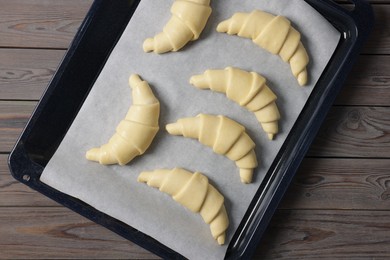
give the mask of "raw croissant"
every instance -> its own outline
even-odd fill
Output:
[[[142,81],[138,75],[132,74],[129,79],[129,84],[132,89],[133,103],[128,112],[124,120],[120,122],[116,129],[116,133],[112,136],[107,144],[105,144],[98,148],[93,148],[86,153],[86,158],[89,160],[96,161],[102,164],[117,164],[124,165],[131,161],[133,158],[144,153],[151,143],[159,129],[158,123],[160,110],[160,103],[154,95],[149,85],[146,81]]]
[[[209,89],[226,94],[228,98],[236,102],[240,105],[255,113],[256,117],[261,124],[265,132],[267,132],[269,139],[273,139],[274,135],[278,133],[278,121],[280,117],[279,111],[275,101],[278,98],[266,84],[266,79],[255,72],[249,72],[235,68],[228,67],[223,70],[208,70],[203,73],[205,74],[192,76],[189,82],[200,89]]]
[[[197,213],[199,212],[205,222],[210,225],[212,235],[220,245],[224,244],[226,235],[225,233],[229,225],[229,221],[224,204],[224,197],[213,186],[209,184],[207,177],[198,172],[192,173],[183,169],[176,168],[171,170],[164,169],[141,173],[138,178],[138,182],[144,182],[153,187],[159,188],[159,190],[172,196],[175,201],[194,212]]]
[[[210,0],[176,0],[173,4],[171,8],[172,17],[165,26],[162,32],[158,34],[153,38],[146,39],[143,45],[144,52],[149,52],[153,51],[156,53],[163,53],[171,51],[177,51],[186,45],[189,41],[193,41],[198,39],[205,26],[212,11],[210,4]]]
[[[255,152],[254,150],[255,144],[245,131],[244,127],[238,123],[224,116],[218,116],[202,114],[197,115],[199,116],[179,119],[176,123],[166,125],[166,128],[169,133],[173,135],[183,135],[184,137],[197,138],[201,143],[210,147],[218,154],[224,155],[235,162],[240,169],[240,174],[241,182],[246,183],[252,182],[253,170],[258,164]]]
[[[231,18],[220,23],[217,28],[217,32],[225,32],[229,34],[236,34],[242,37],[251,38],[254,43],[274,54],[279,54],[284,61],[289,63],[294,76],[297,78],[298,82],[301,86],[306,85],[308,76],[306,67],[309,61],[308,55],[303,45],[300,40],[301,36],[299,32],[291,26],[290,20],[282,16],[275,16],[266,12],[258,10],[255,10],[250,13],[236,13]]]

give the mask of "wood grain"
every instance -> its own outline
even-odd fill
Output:
[[[62,58],[65,53],[63,50],[42,50],[20,49],[0,49],[0,100],[38,100],[47,86]],[[340,105],[388,106],[390,105],[390,56],[385,56],[361,55],[354,67],[347,81],[343,90],[337,99],[335,104]]]
[[[20,101],[16,102],[10,101],[0,101],[0,152],[6,153],[10,152],[15,144],[17,139],[24,128],[32,112],[36,105],[36,102]]]
[[[390,230],[390,211],[374,211],[322,210],[293,210],[289,211],[278,211],[271,222],[270,227],[259,246],[253,259],[362,259],[390,259],[390,254],[389,248],[390,242],[389,232]]]
[[[361,55],[352,70],[341,92],[335,102],[335,105],[384,106],[390,106],[390,56],[386,55],[372,56],[374,55]]]
[[[31,208],[17,207],[13,208],[7,207],[0,210],[0,243],[1,253],[0,257],[4,259],[25,258],[46,258],[100,259],[104,258],[115,259],[152,259],[156,257],[147,251],[100,226],[63,207],[59,208],[41,208],[37,207]]]
[[[390,211],[380,211],[322,210],[278,210],[272,220],[270,226],[258,248],[254,259],[299,259],[303,258],[314,259],[319,257],[328,259],[385,258],[390,257],[390,252],[386,249],[390,242],[389,232],[390,228]],[[154,255],[99,226],[64,208],[31,208],[17,207],[15,208],[4,208],[0,213],[0,233],[4,235],[0,237],[0,243],[3,258],[20,258],[20,252],[29,249],[29,258],[123,258],[130,259],[155,258]],[[10,217],[13,221],[9,221]]]
[[[297,173],[280,206],[281,209],[343,209],[364,210],[368,209],[373,210],[386,210],[390,209],[390,159],[351,159],[329,158],[306,158]]]
[[[67,48],[69,45],[93,1],[91,0],[0,0],[0,47],[37,48]]]
[[[47,86],[62,58],[66,51],[59,50],[42,50],[20,49],[0,49],[0,100],[7,100],[14,99],[23,100],[38,100]],[[343,90],[337,99],[335,104],[340,105],[390,106],[390,56],[381,56],[361,55],[354,67],[347,81]]]
[[[39,99],[64,54],[64,51],[9,49],[0,49],[0,99],[12,99],[35,100]],[[355,104],[366,105],[383,106],[390,105],[389,92],[389,79],[390,63],[388,55],[371,57],[364,54],[359,60],[346,85],[345,89],[337,100],[336,104],[357,105]],[[375,6],[375,12],[379,23],[383,20],[383,25],[378,28],[378,33],[373,33],[371,37],[376,40],[373,46],[378,46],[378,41],[389,44],[390,39],[387,38],[390,33],[387,21],[389,18],[390,8],[387,6]],[[63,44],[67,46],[71,39],[66,39]],[[377,51],[369,50],[365,50],[365,52],[372,53],[378,53]],[[77,1],[70,1],[68,8],[72,8],[72,3]],[[2,29],[0,26],[0,36]],[[358,86],[355,82],[359,82]],[[365,103],[361,102],[365,99]],[[379,33],[383,35],[376,35]]]
[[[386,158],[390,158],[390,107],[333,107],[320,130],[308,153],[309,156],[326,157],[363,157]]]
[[[89,8],[93,1],[91,0],[39,0],[15,0],[11,1],[5,0],[0,0],[0,39],[0,47],[46,48],[62,48],[64,49],[68,47]],[[376,15],[377,23],[381,25],[376,27],[370,38],[364,50],[364,53],[386,54],[390,52],[390,26],[388,22],[389,18],[389,10],[390,6],[386,5],[389,1],[380,1],[370,1],[377,4],[373,6]],[[345,3],[349,1],[338,1]]]
[[[63,50],[19,49],[0,49],[0,100],[7,100],[14,99],[21,100],[37,100],[41,97],[44,90],[48,84],[60,62],[65,53]]]
[[[386,210],[390,208],[390,177],[389,173],[390,165],[390,159],[372,159],[306,158],[303,162],[295,177],[280,206],[281,209],[347,209],[362,210],[366,209],[375,210]],[[57,203],[17,181],[10,175],[6,162],[8,155],[0,155],[0,207],[50,207],[59,206]]]
[[[22,206],[31,207],[43,207],[41,206],[48,207],[58,206],[60,205],[45,196],[31,189],[27,186],[21,183],[14,179],[10,173],[7,163],[8,154],[0,154],[0,212],[2,207],[24,207]]]
[[[390,107],[346,107],[345,106],[332,108],[309,151],[309,156],[324,157],[363,157],[390,158]],[[23,129],[37,102],[22,101],[18,102],[6,101],[0,101],[0,152],[10,152],[18,137]]]

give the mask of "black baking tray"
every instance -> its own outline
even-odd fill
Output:
[[[132,227],[97,210],[82,201],[60,192],[40,182],[40,176],[67,132],[104,65],[141,0],[117,0],[113,1],[95,0],[49,85],[37,106],[33,114],[11,153],[8,161],[11,173],[16,179],[61,204],[164,258],[180,259],[185,257]],[[341,39],[331,60],[320,78],[300,115],[269,170],[231,241],[225,259],[249,258],[254,252],[267,226],[329,110],[341,88],[374,24],[374,18],[371,6],[364,0],[351,0],[347,10],[330,0],[306,0],[341,32]]]

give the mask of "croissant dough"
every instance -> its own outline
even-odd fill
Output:
[[[154,38],[149,38],[144,41],[143,48],[145,52],[165,53],[171,51],[177,51],[186,45],[189,41],[193,41],[198,39],[205,26],[212,11],[210,4],[210,0],[176,0],[171,7],[171,11],[172,15],[170,19],[163,29],[161,33],[157,34]]]
[[[258,121],[259,121],[271,141],[274,137],[274,135],[278,133],[278,121],[280,118],[280,114],[277,106],[275,102],[277,98],[270,88],[266,84],[266,79],[257,73],[255,72],[249,72],[236,68],[228,67],[222,70],[207,70],[201,75],[196,75],[190,78],[190,83],[199,88],[204,89],[209,89],[226,94],[228,98],[245,107],[250,111],[254,112]]]
[[[153,187],[159,188],[159,190],[172,196],[172,198],[180,204],[194,212],[200,214],[205,222],[210,225],[212,235],[220,245],[225,243],[226,234],[225,233],[229,225],[229,221],[224,204],[224,198],[208,181],[207,177],[198,172],[192,173],[180,168],[175,168],[171,170],[163,169],[141,173],[138,178],[138,182],[144,182]]]
[[[224,155],[235,162],[240,169],[240,174],[241,182],[245,183],[249,183],[252,181],[253,173],[253,169],[258,166],[256,155],[254,150],[255,144],[245,131],[244,127],[238,123],[224,116],[218,116],[203,114],[197,115],[199,116],[179,119],[176,123],[166,125],[166,128],[169,133],[173,135],[182,135],[185,137],[196,138],[203,144],[212,148],[218,154]]]
[[[306,67],[309,61],[308,55],[301,41],[301,36],[299,32],[291,26],[291,22],[286,18],[282,16],[275,16],[266,12],[258,10],[255,10],[250,13],[236,13],[231,18],[220,23],[217,27],[217,32],[225,32],[229,34],[236,34],[239,36],[252,39],[254,43],[274,54],[278,54],[284,61],[289,63],[294,76],[297,78],[298,82],[301,86],[306,85],[308,80],[308,75]]]
[[[150,145],[159,129],[158,123],[160,111],[160,103],[154,95],[149,85],[146,81],[142,81],[138,75],[134,74],[129,77],[129,84],[132,89],[133,103],[128,112],[124,120],[120,122],[116,129],[116,133],[111,137],[107,144],[105,144],[98,148],[93,148],[86,152],[86,158],[89,160],[96,161],[102,164],[117,164],[124,165],[131,161],[133,158],[144,153]]]

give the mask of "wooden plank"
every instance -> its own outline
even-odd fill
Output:
[[[46,48],[67,48],[69,45],[93,1],[91,0],[35,0],[0,0],[0,47]]]
[[[389,159],[331,159],[323,158],[317,159],[306,158],[293,181],[280,206],[281,209],[325,209],[386,210],[390,208],[390,174],[389,176],[390,163]],[[50,207],[59,205],[43,195],[31,189],[27,186],[17,181],[10,175],[6,161],[8,155],[0,155],[0,207],[13,206],[21,207],[26,206]]]
[[[77,0],[60,1],[50,0],[41,1],[21,0],[15,0],[11,1],[5,0],[0,0],[0,38],[0,47],[18,47],[55,48],[67,48],[70,42],[73,38],[87,11],[92,3],[92,0],[85,0],[81,1]],[[390,7],[385,4],[389,1],[371,1],[377,3],[384,3],[374,5],[374,9],[377,21],[382,25],[376,27],[364,51],[366,53],[373,53],[380,54],[389,53],[390,49],[390,25],[387,23],[390,11]]]
[[[35,102],[21,101],[17,102],[9,101],[0,101],[0,152],[6,153],[10,152],[14,145],[21,132],[24,128],[31,114],[37,103]]]
[[[388,173],[390,168],[390,159],[327,159],[325,158],[317,159],[306,158],[293,181],[282,202],[280,208],[285,209],[353,209],[357,210],[370,209],[380,209],[385,210],[390,208],[390,177]],[[27,186],[17,181],[10,175],[6,163],[7,155],[0,155],[0,206],[57,206],[59,205],[39,193],[32,190]]]
[[[28,100],[38,100],[41,96],[65,52],[60,50],[11,49],[0,49],[0,98],[3,100],[9,99]],[[389,82],[390,78],[390,57],[383,55],[378,56],[366,55],[362,55],[354,67],[345,85],[345,89],[341,93],[335,103],[339,105],[352,105],[383,106],[390,105],[390,86]]]
[[[18,207],[25,206],[29,207],[40,206],[57,206],[60,205],[41,194],[31,189],[27,186],[21,183],[14,179],[10,173],[7,163],[8,154],[0,154],[0,207],[6,207],[4,206],[13,207]]]
[[[0,211],[0,244],[1,252],[0,254],[2,259],[12,259],[16,258],[21,259],[76,258],[103,259],[155,259],[156,257],[147,251],[100,226],[63,207],[45,208],[29,208],[13,207],[15,208],[2,207]]]
[[[309,156],[324,157],[363,157],[386,158],[390,158],[390,107],[333,107],[326,119],[308,152]]]
[[[386,55],[361,55],[352,70],[345,84],[345,86],[336,99],[335,104],[340,105],[378,106],[390,106],[390,56]]]
[[[48,84],[65,52],[61,50],[21,49],[0,49],[0,99],[5,100],[9,99],[16,100],[38,100]],[[354,105],[377,106],[383,106],[390,105],[390,57],[385,55],[374,56],[372,55],[361,55],[358,61],[355,65],[345,85],[345,87],[336,101],[337,105]]]
[[[256,252],[254,259],[390,259],[390,254],[389,248],[390,242],[389,232],[390,228],[390,211],[365,211],[323,210],[287,211],[278,211],[274,217],[269,228]]]
[[[390,210],[390,159],[330,159],[324,158],[318,159],[306,158],[303,162],[281,203],[280,208],[285,209],[335,209],[374,210]]]
[[[255,259],[314,259],[320,257],[329,259],[352,258],[390,258],[390,253],[387,249],[390,242],[389,234],[390,224],[390,211],[361,211],[339,210],[278,210],[274,216],[270,226],[256,252]],[[27,208],[19,207],[13,208],[3,207],[0,213],[0,246],[2,250],[2,258],[80,258],[124,258],[129,259],[156,258],[154,255],[99,226],[64,208]]]
[[[44,90],[48,84],[66,51],[60,50],[25,49],[0,49],[0,99],[5,100],[9,99],[16,100],[38,100],[41,96]]]
[[[316,138],[309,152],[309,156],[326,157],[367,157],[390,158],[390,107],[333,107],[331,111]],[[0,101],[0,152],[9,152],[18,138],[37,102],[22,101],[24,102]]]
[[[29,50],[20,50],[0,49],[0,99],[38,99],[46,86],[65,51]],[[380,106],[389,104],[388,98],[389,94],[388,74],[390,61],[388,56],[370,56],[364,55],[359,61],[354,70],[347,83],[346,90],[341,93],[341,97],[337,100],[337,104],[360,105],[373,105]],[[354,85],[352,90],[350,85]]]

